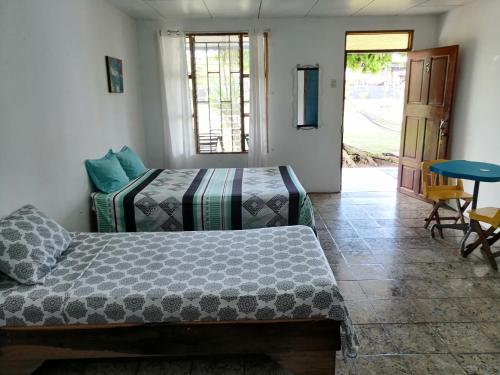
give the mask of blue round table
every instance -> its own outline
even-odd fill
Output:
[[[500,182],[500,166],[495,164],[486,163],[461,160],[452,160],[434,164],[430,166],[430,171],[451,178],[458,178],[475,181],[474,187],[472,205],[472,209],[476,209],[478,198],[480,182]],[[466,256],[475,249],[472,248],[465,249],[465,243],[472,231],[469,224],[436,224],[432,228],[433,232],[435,228],[448,228],[464,230],[465,231],[465,235],[461,243],[461,252],[463,256]]]

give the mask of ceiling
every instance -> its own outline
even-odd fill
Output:
[[[480,0],[105,0],[136,19],[159,19],[186,18],[255,18],[288,17],[344,16],[363,15],[411,15],[440,14],[471,2]]]

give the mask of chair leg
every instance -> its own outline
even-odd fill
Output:
[[[430,224],[437,212],[442,203],[439,202],[435,202],[433,208],[433,209],[429,215],[425,220],[426,224],[424,226],[425,229],[429,229],[428,228]]]
[[[456,199],[457,211],[456,223],[459,219],[462,224],[465,224],[465,221],[463,213],[462,206],[460,202],[460,199]]]
[[[438,226],[440,226],[441,224],[441,220],[439,214],[439,213],[437,210],[435,214],[436,218],[436,222]],[[444,230],[440,227],[438,227],[438,230],[441,238],[444,239],[443,231]]]
[[[485,232],[483,231],[479,222],[475,221],[471,221],[471,224],[474,229],[474,231],[478,234],[481,245],[482,245],[480,249],[483,255],[488,261],[490,265],[494,270],[498,270],[498,266],[495,259],[494,255],[492,253],[490,245],[487,237]]]

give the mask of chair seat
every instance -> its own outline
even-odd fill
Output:
[[[461,199],[467,201],[472,201],[473,196],[472,195],[461,190],[438,190],[432,191],[428,191],[427,198],[433,201],[442,201],[456,199]]]
[[[500,214],[499,216],[500,209],[492,207],[484,207],[486,208],[481,208],[469,211],[469,216],[471,220],[483,222],[497,228],[500,227]]]

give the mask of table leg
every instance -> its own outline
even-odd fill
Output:
[[[479,193],[480,181],[475,181],[473,194],[472,207],[473,210],[477,208],[478,194]]]

